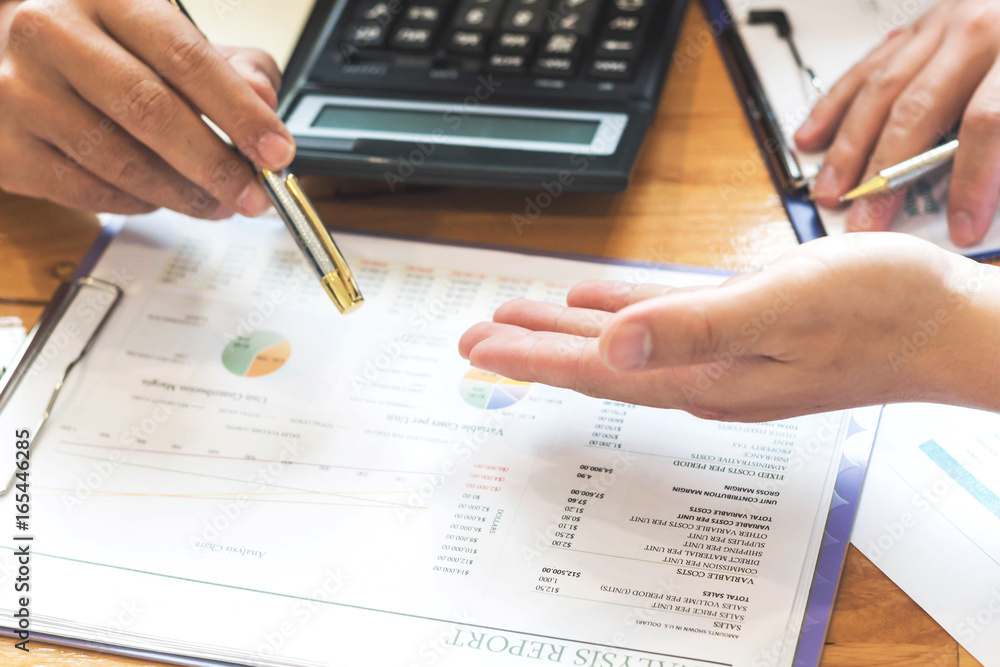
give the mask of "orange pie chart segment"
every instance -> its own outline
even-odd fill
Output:
[[[258,352],[250,367],[246,373],[246,377],[257,377],[269,374],[281,368],[289,359],[291,352],[291,346],[287,339],[263,351]]]

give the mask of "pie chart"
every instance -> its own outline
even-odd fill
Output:
[[[493,410],[506,408],[514,405],[524,398],[531,387],[531,383],[512,380],[496,374],[477,369],[473,369],[466,373],[460,383],[460,393],[463,399],[471,406],[482,409]]]
[[[278,371],[288,360],[291,353],[291,343],[281,334],[270,331],[259,330],[248,335],[238,337],[228,344],[222,354],[223,366],[233,374],[244,377],[259,377]]]

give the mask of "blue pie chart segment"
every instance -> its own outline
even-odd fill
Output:
[[[462,379],[460,385],[460,395],[468,404],[480,409],[497,410],[513,406],[525,397],[529,391],[532,384],[508,379],[502,376],[477,369],[471,369]]]

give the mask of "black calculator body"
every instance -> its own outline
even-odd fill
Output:
[[[686,7],[687,0],[318,0],[285,73],[280,111],[298,143],[295,171],[383,180],[393,189],[404,183],[487,186],[554,190],[619,191],[625,188],[644,137],[654,115]]]

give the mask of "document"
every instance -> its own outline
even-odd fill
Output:
[[[16,317],[0,317],[0,376],[1,378],[8,364],[14,357],[21,345],[25,337],[26,332],[20,319]]]
[[[786,139],[807,175],[815,175],[823,162],[823,153],[809,153],[796,149],[793,135],[806,119],[816,101],[816,95],[804,74],[798,69],[786,41],[779,38],[773,25],[750,25],[745,22],[749,11],[780,8],[786,12],[793,30],[793,38],[805,64],[815,70],[827,91],[856,63],[882,42],[891,31],[906,27],[935,4],[937,0],[910,0],[903,3],[886,0],[852,0],[845,2],[794,0],[771,2],[764,0],[749,0],[728,3],[736,18],[740,34],[762,82]],[[995,222],[982,242],[973,248],[959,248],[950,241],[946,217],[950,169],[944,169],[915,183],[909,188],[904,205],[893,222],[892,230],[911,234],[958,253],[978,253],[1000,248],[1000,225]],[[818,209],[824,227],[830,235],[845,233],[847,207],[838,210]]]
[[[1000,414],[962,408],[921,404],[887,406],[880,424],[852,542],[978,660],[987,666],[1000,663],[1000,465]]]
[[[512,297],[562,301],[571,283],[599,277],[683,285],[715,283],[724,277],[711,272],[607,264],[340,233],[336,236],[366,295],[365,307],[346,317],[333,309],[278,220],[237,220],[211,224],[162,213],[129,220],[104,253],[92,275],[121,284],[127,295],[67,385],[30,458],[30,519],[14,535],[31,534],[31,619],[34,632],[249,665],[547,665],[672,667],[791,665],[800,633],[830,510],[839,471],[865,462],[878,416],[877,407],[754,425],[703,421],[678,411],[648,409],[500,377],[471,367],[456,353],[460,333]],[[11,620],[18,541],[2,536],[3,617]],[[4,409],[0,434],[33,427],[35,417]],[[10,522],[18,511],[11,496],[0,499],[0,515]]]

